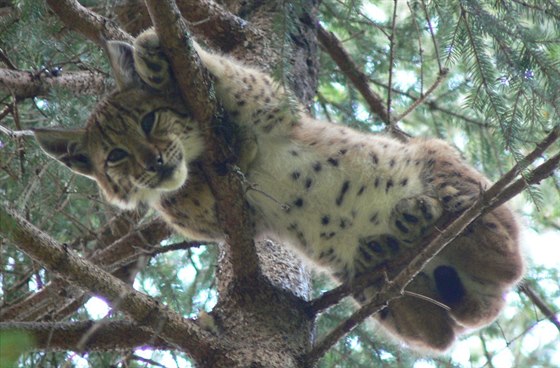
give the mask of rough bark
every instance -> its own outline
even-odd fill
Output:
[[[78,95],[101,95],[111,90],[115,86],[106,76],[96,72],[83,71],[81,72],[65,72],[58,76],[53,76],[40,71],[36,72],[32,72],[4,69],[0,69],[0,91],[9,93],[19,99],[34,97],[44,97],[54,88],[59,88],[64,89]]]

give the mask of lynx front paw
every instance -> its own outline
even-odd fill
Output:
[[[403,241],[408,243],[413,242],[421,238],[426,232],[439,218],[443,211],[442,204],[436,198],[425,195],[420,196],[405,198],[399,201],[391,213],[390,224],[394,234]]]
[[[137,72],[142,80],[151,87],[162,92],[172,89],[171,70],[168,60],[161,49],[158,37],[153,29],[148,29],[137,37],[134,44],[134,62],[137,69]]]
[[[436,192],[446,210],[450,212],[460,212],[465,210],[474,204],[478,197],[478,193],[463,187],[465,186],[457,183],[443,181],[437,185]]]

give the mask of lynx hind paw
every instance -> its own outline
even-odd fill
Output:
[[[442,265],[435,268],[432,274],[434,279],[438,296],[437,299],[450,307],[449,314],[461,325],[472,328],[480,327],[489,323],[495,319],[504,305],[503,288],[498,285],[493,285],[487,282],[480,284],[476,278],[470,279],[470,276],[456,270],[453,266]]]
[[[439,218],[443,211],[442,205],[438,199],[425,195],[420,196],[405,198],[399,201],[393,210],[390,217],[390,223],[394,234],[400,239],[408,243],[415,241],[422,237],[426,232]]]
[[[160,46],[160,43],[157,35],[153,29],[148,29],[139,35],[134,42],[134,61],[137,72],[143,81],[151,87],[159,91],[167,91],[172,87],[171,72],[170,65]]]
[[[395,300],[391,301],[387,307],[379,312],[375,317],[386,330],[398,340],[402,341],[413,348],[420,350],[444,351],[452,345],[458,335],[465,329],[458,325],[445,309],[430,301],[407,295]],[[423,271],[410,284],[406,289],[430,298],[437,299],[431,280]]]

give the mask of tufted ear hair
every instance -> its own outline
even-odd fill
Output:
[[[116,81],[118,90],[120,91],[132,88],[137,87],[141,84],[140,80],[135,68],[133,55],[134,51],[134,47],[126,42],[120,41],[108,41],[106,44],[106,49],[112,69],[114,77]]]
[[[79,174],[93,178],[93,165],[88,151],[85,144],[85,129],[65,130],[53,128],[37,128],[32,131],[40,146],[47,154],[65,165],[75,172]]]

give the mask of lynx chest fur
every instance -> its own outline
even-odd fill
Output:
[[[342,281],[349,281],[374,269],[383,262],[419,245],[437,221],[472,206],[487,180],[465,163],[451,147],[439,140],[415,139],[405,143],[384,136],[364,134],[342,126],[314,120],[289,101],[289,93],[278,86],[265,74],[227,58],[211,54],[196,46],[202,62],[214,78],[216,94],[238,127],[238,165],[244,173],[248,187],[246,196],[259,234],[276,238]],[[153,31],[145,31],[132,45],[111,41],[107,49],[119,88],[98,105],[84,129],[71,130],[39,129],[34,132],[43,149],[76,172],[94,179],[110,202],[124,208],[134,208],[140,203],[151,205],[180,233],[198,240],[222,241],[223,234],[218,224],[214,198],[200,171],[199,162],[205,150],[197,122],[193,121],[177,94],[168,63],[160,49],[157,37]],[[518,227],[511,210],[502,206],[478,220],[429,264],[408,286],[409,290],[448,305],[449,311],[427,300],[406,296],[396,300],[375,317],[391,335],[413,347],[444,350],[465,330],[485,325],[494,320],[503,305],[503,296],[521,276],[523,268],[518,242]],[[362,303],[373,296],[377,289],[373,285],[354,297]]]

